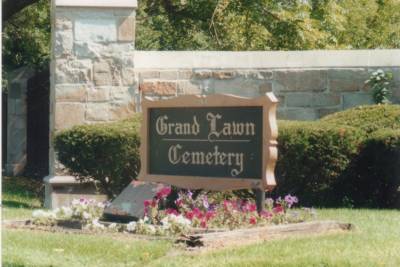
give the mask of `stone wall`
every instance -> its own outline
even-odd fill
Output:
[[[152,52],[135,52],[136,75],[139,82],[139,90],[143,97],[157,98],[170,97],[185,94],[231,94],[246,97],[256,97],[272,91],[279,99],[278,118],[296,120],[314,120],[331,113],[363,104],[372,104],[371,88],[364,83],[372,73],[380,68],[394,73],[392,102],[400,103],[400,59],[393,57],[397,51],[384,50],[366,51],[318,51],[296,52]]]

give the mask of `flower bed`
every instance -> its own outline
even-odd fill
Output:
[[[177,192],[177,197],[170,206],[166,204],[171,197],[172,188],[164,187],[158,192],[154,198],[144,201],[145,215],[142,219],[125,224],[105,223],[100,221],[103,211],[107,204],[84,199],[74,200],[69,207],[64,207],[50,211],[34,210],[32,224],[40,226],[58,226],[95,231],[125,232],[137,234],[164,236],[175,236],[183,234],[191,234],[201,232],[213,232],[222,230],[281,224],[295,223],[307,221],[315,216],[314,210],[306,208],[292,210],[293,206],[298,203],[297,197],[288,195],[283,198],[267,199],[265,210],[259,213],[253,200],[233,198],[219,201],[213,195],[202,192],[195,194],[189,190]]]

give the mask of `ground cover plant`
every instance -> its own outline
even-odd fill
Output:
[[[332,219],[354,224],[356,229],[346,234],[334,234],[326,236],[302,237],[296,237],[240,247],[235,247],[198,253],[194,252],[187,252],[168,241],[159,240],[155,241],[139,240],[130,235],[126,236],[116,235],[112,233],[100,233],[96,235],[85,235],[54,233],[37,231],[8,229],[3,226],[2,245],[3,249],[2,256],[3,266],[143,266],[291,266],[295,267],[310,266],[357,266],[361,267],[376,266],[400,266],[400,255],[398,251],[400,244],[400,229],[398,225],[400,218],[400,210],[342,209],[318,209],[318,218],[323,219]],[[31,190],[28,186],[27,180],[12,178],[3,181],[3,199],[12,192],[9,185],[17,184],[22,191]],[[6,219],[19,218],[23,217],[27,211],[32,212],[34,208],[17,209],[12,213],[6,213]],[[26,199],[15,200],[18,204],[39,202],[39,196],[30,195]],[[15,209],[5,202],[2,209]]]
[[[213,229],[231,229],[280,224],[304,222],[315,217],[315,211],[309,208],[299,209],[295,211],[290,209],[299,202],[297,197],[289,195],[275,199],[267,198],[265,210],[258,212],[254,201],[235,197],[221,201],[213,198],[213,193],[202,192],[196,196],[189,190],[179,191],[172,207],[165,204],[172,191],[171,187],[166,186],[157,193],[155,197],[144,201],[144,217],[126,224],[108,224],[100,222],[106,203],[81,198],[73,200],[69,206],[48,210],[34,210],[32,214],[34,226],[54,226],[60,221],[79,222],[85,230],[116,232],[127,232],[150,235],[169,236],[188,234],[199,228],[204,230]]]

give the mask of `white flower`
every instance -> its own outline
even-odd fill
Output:
[[[155,234],[156,233],[156,229],[155,226],[151,225],[147,225],[147,229],[150,235],[151,234]]]
[[[92,217],[91,214],[85,211],[84,211],[82,215],[83,218],[87,220],[91,218]]]
[[[136,230],[137,224],[135,221],[131,221],[133,222],[129,222],[127,225],[127,231],[130,232],[134,232]]]
[[[114,229],[118,226],[117,225],[116,223],[112,223],[107,227],[110,229]]]
[[[70,218],[72,216],[73,212],[73,210],[69,207],[62,207],[61,210],[64,216]]]
[[[81,204],[80,203],[79,199],[73,199],[71,203],[73,207],[74,206]]]

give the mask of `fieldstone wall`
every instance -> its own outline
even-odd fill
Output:
[[[52,7],[52,55],[50,137],[57,131],[81,124],[87,124],[117,120],[131,116],[136,110],[136,101],[138,94],[137,85],[134,73],[134,65],[135,17],[136,1],[106,1],[102,3],[90,0],[76,1],[53,0]],[[54,151],[51,143],[50,148],[51,173],[55,173],[54,158]]]
[[[139,81],[139,89],[143,97],[159,99],[187,94],[231,94],[246,97],[256,97],[272,91],[280,100],[277,117],[281,119],[300,120],[315,120],[328,114],[360,105],[373,103],[371,88],[364,83],[378,67],[328,68],[301,68],[276,69],[272,68],[258,69],[196,69],[136,69]],[[383,69],[394,74],[392,102],[400,104],[400,67],[387,67]]]

